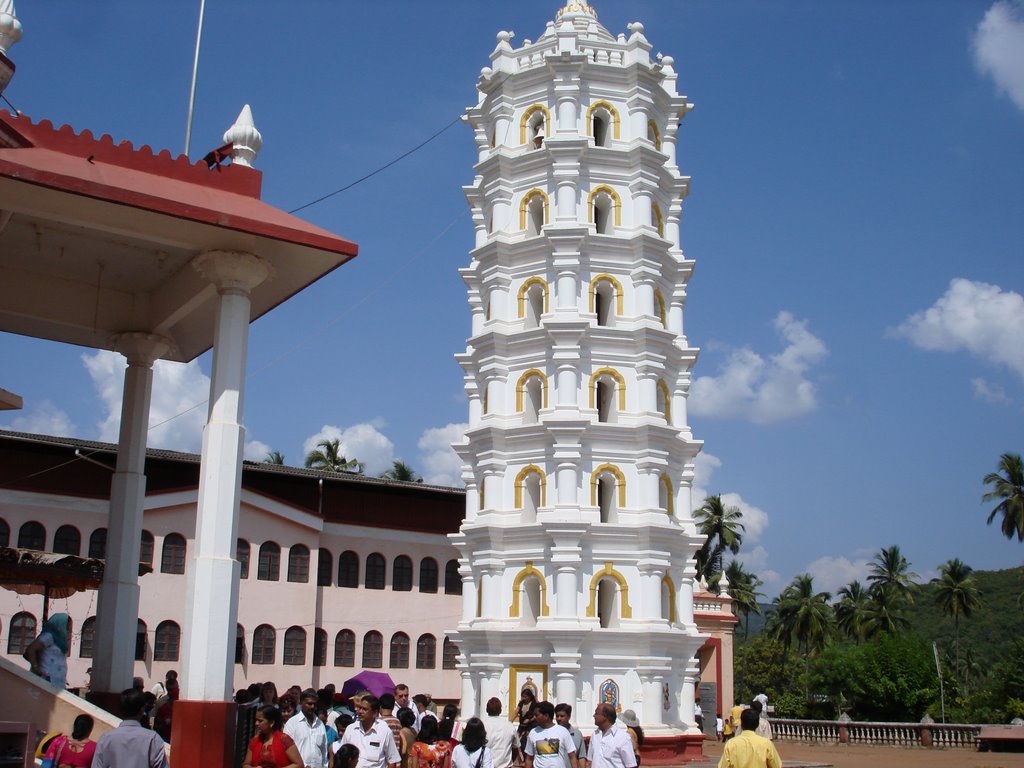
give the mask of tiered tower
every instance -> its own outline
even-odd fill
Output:
[[[458,450],[467,487],[466,518],[454,541],[462,556],[463,617],[453,637],[460,650],[464,718],[478,713],[492,695],[514,707],[523,685],[536,685],[539,698],[574,704],[577,720],[586,724],[595,704],[605,699],[637,712],[648,735],[675,738],[694,728],[695,653],[702,643],[693,620],[694,554],[701,542],[691,515],[692,462],[703,444],[692,438],[685,411],[691,370],[697,355],[684,336],[683,308],[693,264],[680,251],[679,223],[689,180],[677,171],[676,144],[679,121],[693,106],[678,90],[671,57],[655,56],[639,22],[615,38],[602,26],[591,6],[570,1],[536,41],[512,47],[513,32],[502,32],[478,83],[479,101],[464,116],[474,132],[479,155],[474,182],[465,189],[477,235],[469,266],[461,271],[468,288],[473,330],[465,354],[458,355],[470,403],[469,429]]]

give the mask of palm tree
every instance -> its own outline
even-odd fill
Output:
[[[785,651],[794,643],[802,652],[805,669],[805,679],[810,656],[822,648],[834,636],[835,626],[834,613],[829,602],[831,595],[827,592],[814,592],[813,577],[808,574],[802,574],[795,577],[776,599],[774,634],[783,644]]]
[[[765,596],[757,590],[764,582],[755,575],[745,570],[741,562],[734,559],[730,563],[725,572],[729,583],[728,592],[733,599],[737,612],[745,619],[744,638],[749,633],[749,613],[761,614],[761,609],[757,598]]]
[[[264,463],[279,465],[284,465],[285,463],[284,454],[277,450],[273,451],[269,451],[263,460]]]
[[[350,460],[341,454],[340,443],[339,439],[328,440],[324,439],[317,443],[317,448],[307,454],[305,462],[305,467],[322,471],[358,473],[363,474],[363,466],[359,461],[354,459]]]
[[[409,464],[397,459],[393,461],[392,468],[381,473],[380,477],[386,479],[405,482],[411,482],[422,483],[423,479]]]
[[[955,652],[955,665],[957,680],[961,680],[959,637],[959,624],[961,615],[968,618],[974,609],[978,608],[981,603],[979,591],[972,573],[973,569],[958,559],[952,559],[939,567],[940,577],[931,580],[935,586],[935,605],[942,609],[944,613],[952,617],[954,622]]]
[[[910,571],[910,565],[906,557],[902,555],[898,544],[891,547],[881,549],[870,566],[868,580],[871,584],[871,589],[873,593],[883,590],[889,592],[898,601],[913,602],[914,579],[918,578],[917,574]]]
[[[883,588],[872,588],[869,593],[871,597],[864,625],[865,636],[869,638],[876,637],[881,634],[897,634],[910,627],[910,623],[904,612],[908,601],[891,589]]]
[[[869,591],[857,579],[840,589],[837,594],[840,599],[834,605],[837,628],[857,644],[866,637],[866,624],[871,600]]]
[[[1000,500],[988,516],[987,523],[991,524],[997,514],[1002,514],[1001,529],[1003,534],[1011,540],[1015,534],[1019,541],[1024,541],[1024,468],[1020,454],[1005,453],[1001,456],[997,473],[986,474],[983,483],[993,489],[983,495],[982,501],[986,502]]]
[[[697,557],[700,573],[708,582],[716,574],[720,574],[723,569],[723,559],[726,549],[736,555],[739,551],[745,527],[741,521],[742,513],[736,506],[724,507],[720,495],[706,497],[702,506],[694,512],[694,517],[698,524],[698,531],[708,537]]]

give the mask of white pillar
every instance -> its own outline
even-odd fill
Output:
[[[556,289],[556,308],[563,311],[576,309],[578,308],[577,285],[577,280],[575,272],[569,271],[560,271],[557,276]]]
[[[165,353],[170,346],[163,337],[142,333],[127,333],[118,337],[115,348],[129,360],[125,375],[116,470],[112,479],[106,550],[106,565],[98,599],[95,647],[104,650],[93,658],[93,688],[98,691],[118,692],[132,686],[139,599],[138,570],[146,486],[144,467],[153,374],[153,361]]]
[[[462,719],[466,719],[477,716],[477,693],[473,678],[473,674],[467,670],[463,670],[461,674],[461,706],[459,715]]]
[[[663,723],[663,677],[658,674],[653,674],[639,671],[641,676],[643,693],[642,712],[640,719],[642,725],[659,725]]]
[[[558,182],[556,194],[557,209],[556,212],[556,221],[565,222],[572,222],[576,221],[577,213],[577,188],[575,182],[568,180],[562,180]]]
[[[558,464],[557,475],[557,505],[575,505],[578,497],[578,492],[577,465],[573,463]]]
[[[460,571],[463,589],[462,600],[462,622],[469,622],[476,618],[478,600],[477,587],[470,568],[466,566],[464,571],[460,566]]]
[[[210,251],[195,258],[193,266],[218,287],[219,301],[216,322],[208,418],[203,434],[195,544],[188,562],[185,610],[182,699],[194,701],[228,701],[232,693],[238,595],[239,564],[235,557],[245,431],[242,424],[247,346],[251,304],[249,292],[269,276],[270,266],[257,256],[242,252]]]
[[[560,564],[557,571],[555,589],[556,616],[563,618],[570,618],[577,617],[577,596],[578,592],[577,573],[579,566],[578,562],[574,564]],[[560,701],[571,702],[568,698]]]
[[[556,401],[558,407],[573,407],[577,406],[577,393],[578,389],[577,380],[577,370],[575,365],[565,365],[559,367],[557,375],[557,384]]]

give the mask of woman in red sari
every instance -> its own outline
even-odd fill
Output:
[[[431,715],[425,715],[421,721],[421,727],[416,741],[413,745],[411,751],[413,768],[448,768],[450,760],[450,746],[447,740],[438,738],[438,725],[436,719]]]
[[[251,741],[242,768],[303,768],[303,762],[298,750],[291,738],[282,732],[281,714],[278,708],[270,704],[257,709],[255,718],[256,726],[256,735]]]

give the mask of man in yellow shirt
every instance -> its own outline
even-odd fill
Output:
[[[782,762],[777,750],[771,741],[755,734],[760,716],[751,709],[744,709],[741,714],[741,732],[726,743],[717,768],[782,768]]]

